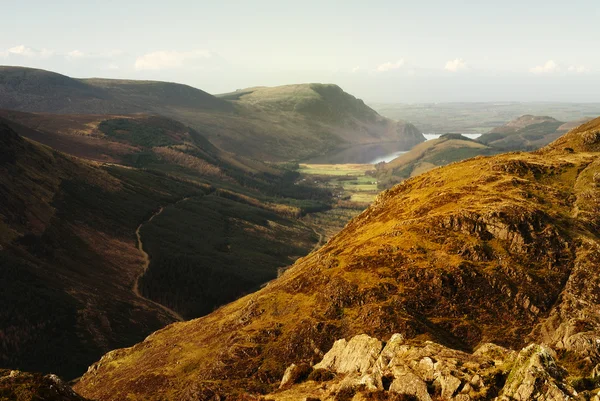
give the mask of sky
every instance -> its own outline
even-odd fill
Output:
[[[472,102],[477,101],[547,101],[600,102],[600,1],[594,0],[477,0],[415,1],[393,0],[347,1],[327,0],[169,0],[106,0],[100,1],[74,0],[0,0],[3,18],[0,27],[0,65],[18,65],[45,69],[80,78],[96,77],[161,80],[184,83],[212,93],[223,93],[246,87],[311,82],[336,83],[348,92],[371,103]]]

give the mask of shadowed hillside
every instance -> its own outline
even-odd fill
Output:
[[[333,85],[308,84],[269,88],[254,88],[218,97],[185,85],[164,82],[97,79],[75,79],[47,71],[16,67],[0,67],[0,108],[20,111],[68,114],[107,114],[118,115],[140,113],[154,113],[175,119],[191,127],[223,150],[256,159],[276,161],[309,158],[342,146],[361,143],[395,141],[405,143],[409,148],[425,139],[412,124],[390,120],[381,116],[362,102]]]
[[[530,379],[528,392],[575,394],[568,387],[544,386],[553,378],[590,378],[600,359],[597,343],[600,326],[598,287],[600,190],[597,183],[600,175],[600,118],[574,130],[541,151],[471,159],[430,171],[408,180],[381,194],[378,200],[317,251],[301,259],[281,277],[260,290],[199,319],[169,326],[132,348],[113,351],[91,367],[76,387],[81,394],[101,400],[120,398],[189,400],[222,397],[240,399],[240,393],[265,394],[276,390],[288,365],[320,362],[336,340],[364,333],[387,342],[395,332],[410,345],[426,347],[425,339],[469,354],[481,344],[491,342],[510,349],[519,349],[534,340],[554,349],[528,347],[505,367],[499,366],[489,379],[507,395],[504,399],[528,399],[513,395]],[[441,389],[455,395],[465,383],[460,380],[448,391],[450,376],[444,376]],[[475,357],[464,370],[485,362]],[[556,368],[555,360],[569,369]],[[312,375],[313,380],[331,380]],[[540,388],[531,389],[533,383],[540,383]],[[572,381],[581,389],[586,386]]]
[[[314,232],[295,218],[301,209],[268,201],[260,192],[243,186],[224,173],[225,179],[196,171],[192,174],[195,179],[184,179],[181,171],[171,174],[150,168],[141,169],[87,162],[26,140],[13,130],[31,135],[31,129],[17,123],[0,121],[0,274],[4,283],[0,301],[5,307],[0,312],[0,365],[10,368],[55,373],[71,378],[81,374],[90,363],[108,350],[132,344],[174,320],[173,314],[159,302],[189,318],[199,316],[254,289],[276,276],[278,269],[311,250],[318,238]],[[125,119],[130,125],[104,128],[116,135],[139,136],[142,146],[148,138],[135,130],[139,124],[148,122],[143,119]],[[176,131],[169,122],[156,137],[172,140],[187,130]],[[277,192],[279,175],[268,181],[248,176],[249,183],[259,183]],[[211,153],[212,145],[207,143],[194,151]],[[151,258],[148,271],[144,272],[144,252]],[[142,298],[132,290],[138,280]],[[242,171],[228,165],[222,171]],[[293,242],[280,239],[294,236]],[[152,127],[159,129],[161,125],[154,122]]]

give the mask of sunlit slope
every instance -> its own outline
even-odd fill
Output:
[[[443,166],[455,162],[481,155],[489,155],[500,152],[492,148],[483,144],[458,134],[446,134],[437,139],[431,140],[416,146],[408,152],[389,162],[377,165],[377,171],[376,175],[381,188],[388,188],[393,185],[406,179],[420,174],[439,166]]]
[[[320,361],[334,340],[364,333],[386,340],[395,332],[415,341],[430,339],[450,347],[469,351],[484,341],[518,349],[531,341],[546,342],[588,374],[600,360],[596,342],[600,326],[598,283],[600,191],[597,184],[600,168],[600,118],[574,130],[545,149],[532,153],[516,153],[467,160],[421,174],[381,194],[379,199],[321,249],[300,260],[281,277],[258,292],[226,306],[201,319],[172,325],[133,347],[112,352],[90,368],[76,387],[82,395],[102,400],[126,398],[189,400],[244,393],[265,393],[276,389],[286,367],[292,363]]]

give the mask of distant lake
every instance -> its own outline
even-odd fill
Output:
[[[335,150],[325,155],[320,156],[304,161],[305,163],[314,164],[376,164],[382,162],[389,162],[409,150],[404,144],[396,142],[387,142],[385,143],[358,145]],[[443,134],[423,134],[426,140],[437,139]],[[472,139],[478,138],[482,134],[461,134]]]
[[[385,143],[356,145],[346,148],[336,150],[328,154],[310,159],[304,162],[314,164],[375,164],[384,161],[389,162],[401,154],[409,151],[404,143],[388,142]]]
[[[439,138],[439,137],[444,134],[423,134],[423,136],[427,139],[425,140],[430,140]],[[482,134],[464,134],[464,133],[460,135],[462,135],[466,137],[471,139],[475,139],[479,138]]]

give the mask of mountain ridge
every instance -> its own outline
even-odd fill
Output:
[[[264,96],[257,97],[257,93],[286,91],[285,87],[263,88],[243,93],[238,100],[215,97],[205,92],[185,85],[156,81],[142,81],[99,79],[76,79],[47,71],[5,66],[0,68],[0,108],[29,112],[44,112],[68,114],[117,114],[156,113],[182,122],[199,132],[221,149],[240,155],[261,160],[281,161],[304,159],[333,150],[337,147],[350,144],[392,140],[403,142],[409,147],[425,140],[417,128],[405,122],[398,122],[382,117],[361,101],[348,94],[336,86],[315,84],[301,85],[309,101],[296,103],[297,109],[281,109],[281,103],[294,102],[294,96],[288,99],[284,97],[275,102],[265,101]],[[255,102],[246,102],[244,98],[254,96]],[[337,103],[349,106],[342,110],[337,107]]]

